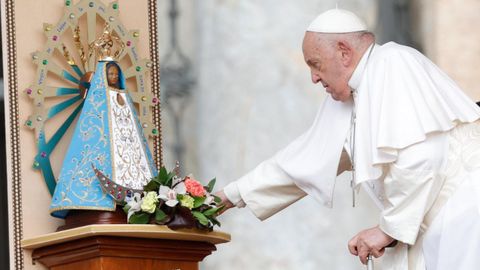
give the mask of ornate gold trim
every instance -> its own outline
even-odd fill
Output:
[[[12,183],[11,187],[13,222],[13,253],[14,262],[11,262],[10,267],[14,266],[18,270],[24,269],[24,257],[21,245],[21,241],[23,237],[22,196],[20,152],[20,134],[18,88],[17,63],[15,23],[15,5],[14,0],[5,0],[6,18],[6,28],[7,54],[8,84],[9,88],[8,101],[9,120],[10,126],[10,144],[12,156],[10,169],[12,178],[11,179]]]
[[[162,131],[160,110],[161,104],[160,86],[159,63],[158,38],[158,33],[157,0],[148,0],[148,5],[149,37],[150,57],[152,64],[151,73],[151,88],[153,95],[160,99],[160,106],[153,106],[153,120],[154,126],[158,128],[159,135],[153,137],[154,147],[153,153],[156,167],[159,168],[163,165]]]

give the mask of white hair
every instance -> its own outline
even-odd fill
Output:
[[[314,33],[317,35],[319,43],[326,43],[331,46],[332,50],[338,42],[345,42],[349,44],[352,48],[356,50],[360,50],[366,46],[371,44],[375,39],[374,33],[367,31],[358,31],[360,32],[342,33]]]

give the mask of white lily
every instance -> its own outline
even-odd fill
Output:
[[[134,193],[133,197],[127,198],[127,205],[130,206],[129,211],[128,209],[127,221],[130,219],[131,215],[132,215],[137,212],[141,211],[141,207],[142,201],[141,194],[137,193]]]
[[[158,193],[158,198],[164,200],[166,205],[170,207],[173,207],[177,205],[179,201],[177,199],[177,195],[180,194],[186,194],[186,188],[184,183],[179,181],[182,179],[175,177],[172,181],[172,185],[175,187],[172,189],[166,186],[160,186]]]
[[[209,205],[213,203],[215,199],[214,196],[213,197],[210,193],[206,192],[206,198],[204,202],[202,203],[205,205]]]

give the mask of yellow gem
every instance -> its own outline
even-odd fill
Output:
[[[134,32],[133,35],[135,37],[139,37],[139,33],[138,32]]]
[[[51,29],[51,26],[46,26],[45,29],[46,32],[51,31],[52,27]]]
[[[43,91],[40,89],[38,89],[37,92],[40,96],[41,95],[43,94]]]
[[[142,101],[146,101],[147,99],[144,95],[141,99]]]

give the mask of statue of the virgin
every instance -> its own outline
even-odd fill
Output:
[[[65,217],[69,210],[101,210],[114,211],[116,207],[116,202],[124,199],[128,192],[134,190],[142,190],[144,185],[157,173],[154,162],[141,126],[133,103],[125,87],[125,80],[120,66],[108,56],[98,62],[90,87],[84,101],[84,105],[64,160],[50,207],[51,214],[56,217]],[[110,48],[104,49],[103,54],[109,54]]]

